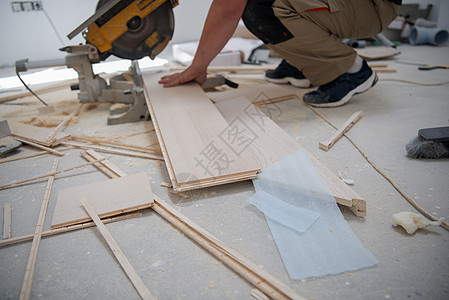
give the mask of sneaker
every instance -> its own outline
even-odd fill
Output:
[[[331,82],[321,86],[315,91],[308,93],[303,96],[303,101],[307,104],[317,107],[335,107],[343,105],[351,99],[353,95],[365,92],[376,84],[378,79],[376,74],[368,65],[364,59],[361,70],[356,73],[345,73]]]
[[[304,76],[302,72],[295,67],[290,64],[284,59],[275,70],[267,70],[265,74],[265,79],[270,82],[278,84],[285,84],[289,83],[296,87],[307,88],[311,86],[310,81]]]

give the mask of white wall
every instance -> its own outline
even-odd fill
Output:
[[[59,58],[63,58],[65,54],[57,49],[63,47],[43,11],[37,11],[14,13],[11,8],[11,0],[0,0],[0,38],[2,46],[0,52],[0,67],[13,65],[16,60],[27,58],[35,61]],[[97,0],[42,0],[43,7],[55,25],[65,45],[71,45],[86,42],[80,35],[69,41],[66,35],[94,13]],[[190,41],[199,39],[202,27],[212,0],[181,0],[178,7],[174,8],[175,20],[175,30],[172,42],[179,42]]]

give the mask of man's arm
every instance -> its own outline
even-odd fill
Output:
[[[210,63],[220,52],[232,36],[243,13],[247,0],[214,0],[212,3],[208,13],[199,44],[198,48],[192,63],[184,72],[162,77],[159,82],[165,87],[170,87],[187,82],[194,81],[201,85],[205,82],[207,75],[207,68]]]

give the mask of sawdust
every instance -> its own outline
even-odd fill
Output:
[[[48,116],[44,116],[32,117],[32,118],[28,120],[22,121],[22,123],[38,127],[55,127],[59,125],[65,118],[65,115],[61,116],[50,116],[46,115]],[[76,124],[80,121],[78,117],[73,117],[69,123],[68,126]]]

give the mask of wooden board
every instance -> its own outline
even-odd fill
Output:
[[[401,53],[398,49],[390,47],[378,46],[374,46],[372,47],[363,48],[359,49],[354,49],[357,51],[358,55],[367,60],[386,59],[400,54]]]
[[[233,182],[255,178],[260,169],[257,164],[249,153],[241,153],[235,142],[229,134],[230,126],[197,84],[192,83],[170,88],[164,88],[158,82],[163,73],[142,75],[146,91],[146,99],[155,129],[174,190],[181,191]]]
[[[303,148],[303,147],[262,112],[249,102],[247,99],[241,97],[214,104],[226,120],[232,124],[238,124],[240,132],[245,131],[248,137],[255,136],[252,142],[248,143],[247,150],[256,160],[261,168],[264,169],[286,156],[291,154]],[[329,188],[334,197],[339,204],[347,206],[358,216],[366,216],[366,202],[354,191],[349,187],[310,153],[309,154],[311,161]]]
[[[240,88],[232,90],[221,92],[211,92],[207,93],[207,96],[216,103],[223,101],[240,97],[244,97],[254,104],[260,103],[264,101],[269,101],[275,99],[292,99],[297,97],[294,92],[290,90],[279,85],[267,83],[262,85],[246,88]]]
[[[29,125],[14,121],[8,121],[13,136],[38,144],[49,147],[51,147],[59,144],[60,140],[66,138],[70,136],[69,134],[61,133],[61,132],[56,134],[52,142],[47,141],[48,136],[55,130],[51,128],[40,127]]]
[[[108,217],[152,206],[153,201],[153,197],[147,174],[145,173],[138,173],[140,174],[131,175],[110,180],[69,188],[59,192],[55,209],[51,225],[52,229],[90,221],[90,218],[83,208],[80,201],[81,197],[86,197],[90,202],[101,218]]]

